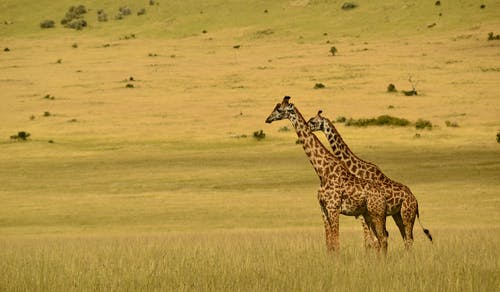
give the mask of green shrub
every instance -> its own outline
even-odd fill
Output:
[[[387,92],[397,92],[397,90],[394,84],[390,83],[387,88]]]
[[[500,40],[500,35],[496,34],[498,35],[494,35],[494,34],[495,33],[492,32],[488,33],[488,40]]]
[[[389,115],[382,115],[376,118],[372,118],[352,119],[353,118],[348,119],[345,123],[346,126],[355,126],[359,127],[374,126],[401,126],[401,127],[410,125],[410,121],[406,120],[408,119],[394,117]]]
[[[29,133],[25,131],[20,131],[16,134],[18,135],[14,135],[10,136],[10,139],[13,140],[19,140],[26,141],[29,136],[30,138],[30,133]]]
[[[282,132],[286,132],[290,131],[290,128],[286,127],[288,126],[284,126],[282,127],[277,131]]]
[[[427,120],[422,119],[418,119],[416,123],[415,124],[416,129],[432,129],[433,126],[431,122]]]
[[[314,85],[314,89],[321,89],[325,88],[325,85],[321,83],[317,83]]]
[[[258,130],[260,131],[256,131],[253,133],[253,137],[258,140],[260,140],[264,139],[266,135],[263,131],[264,130]]]
[[[52,20],[45,20],[40,23],[40,26],[42,29],[53,28],[55,27],[55,22]]]
[[[341,123],[345,123],[347,119],[345,118],[347,117],[342,116],[338,116],[336,120],[336,122]]]
[[[496,136],[497,143],[500,143],[500,131],[499,131]]]
[[[332,56],[335,56],[337,52],[337,50],[335,46],[332,46],[330,49],[330,54],[331,52]]]

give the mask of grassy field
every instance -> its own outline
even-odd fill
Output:
[[[6,1],[0,4],[0,291],[242,290],[345,291],[494,291],[500,289],[500,262],[497,244],[500,238],[500,145],[495,138],[500,129],[500,40],[487,40],[489,31],[500,34],[499,1],[486,1],[484,10],[474,1],[436,5],[414,1],[370,1],[351,11],[342,11],[340,1],[226,1],[156,1],[160,4],[150,7],[147,1]],[[421,118],[432,122],[433,130],[418,130],[413,127],[337,127],[352,150],[361,157],[377,164],[392,178],[409,186],[418,198],[422,222],[434,235],[434,244],[429,243],[417,224],[413,251],[406,252],[393,220],[388,219],[389,251],[386,259],[364,252],[360,222],[351,217],[341,217],[341,251],[337,254],[327,254],[316,192],[319,182],[287,120],[267,125],[263,121],[285,94],[289,96],[307,119],[321,109],[327,117],[370,118],[387,114],[414,122]],[[88,8],[88,27],[76,32],[58,24],[69,6],[82,3]],[[129,6],[134,13],[121,20],[114,20],[120,6]],[[22,130],[32,134],[26,142],[8,139]],[[56,28],[41,30],[39,25],[44,19],[55,19]],[[410,76],[419,94],[405,97],[400,90],[411,90]],[[97,22],[97,9],[108,12],[109,22]],[[254,131],[264,130],[266,139],[253,139]],[[396,85],[397,93],[385,92],[389,83]],[[135,12],[144,7],[147,14],[138,17]],[[329,53],[333,45],[339,50],[335,57]],[[325,84],[325,89],[314,89],[315,83]]]

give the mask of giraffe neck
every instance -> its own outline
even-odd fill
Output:
[[[390,179],[384,175],[380,169],[375,165],[369,162],[363,160],[355,155],[344,141],[343,139],[333,124],[329,120],[325,119],[324,122],[324,128],[323,130],[331,146],[333,154],[336,158],[343,162],[349,171],[356,176],[364,179],[385,181]]]
[[[320,179],[322,183],[326,182],[328,175],[334,175],[343,167],[338,159],[335,158],[324,146],[309,128],[306,121],[298,110],[295,107],[294,112],[289,118],[296,131],[299,141],[302,145],[305,153]],[[328,166],[332,166],[331,163],[333,160],[335,168],[334,171],[327,171]]]

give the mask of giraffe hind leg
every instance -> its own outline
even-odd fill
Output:
[[[397,213],[392,216],[399,230],[403,240],[404,241],[406,242],[406,235],[405,226],[402,218],[401,213]]]
[[[376,248],[378,245],[378,241],[372,230],[368,225],[364,217],[361,217],[360,219],[363,230],[364,235],[364,239],[365,249],[367,249]]]

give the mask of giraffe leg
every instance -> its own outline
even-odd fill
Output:
[[[321,199],[319,199],[319,201],[322,213],[323,223],[324,221],[325,234],[327,250],[329,251],[333,251],[335,249],[333,243],[334,243],[333,236],[332,228],[328,219],[329,216],[328,211],[326,207],[326,203]],[[318,197],[321,197],[321,193],[319,191],[318,193]]]
[[[406,233],[405,226],[403,222],[402,216],[400,211],[392,216],[396,224],[397,225],[402,237],[403,241],[406,242]]]
[[[378,246],[386,255],[387,251],[387,242],[386,219],[386,210],[385,199],[382,195],[380,196],[374,196],[376,195],[370,197],[367,203],[367,207],[369,215],[366,217],[371,219],[371,225],[373,229],[374,233],[378,240],[379,245]]]
[[[339,225],[340,209],[334,206],[328,206],[327,211],[328,209],[328,219],[332,234],[331,237],[331,245],[334,251],[335,250],[339,250],[340,245],[339,242]]]
[[[378,241],[372,230],[366,221],[364,217],[361,217],[360,219],[363,230],[364,236],[364,241],[365,249],[368,250],[377,247],[378,243]]]
[[[415,197],[411,197],[403,202],[401,209],[401,216],[405,231],[405,246],[407,250],[412,246],[413,242],[413,227],[415,222],[417,211],[417,206]]]
[[[385,228],[386,218],[385,213],[381,216],[379,215],[372,219],[373,223],[374,231],[376,235],[379,242],[379,247],[383,252],[385,255],[387,252],[387,237]]]

